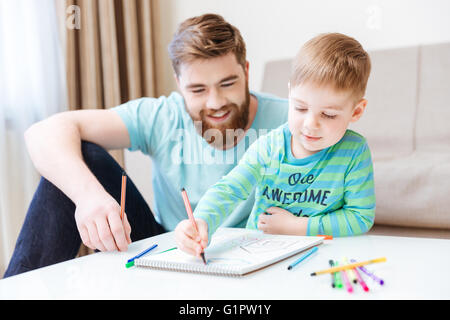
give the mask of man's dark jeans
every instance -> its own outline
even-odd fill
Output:
[[[4,276],[5,278],[14,275],[74,258],[78,253],[81,243],[81,239],[77,229],[74,215],[75,211],[75,204],[56,187],[45,178],[41,178],[40,182],[30,205],[23,225],[17,240],[14,252]],[[104,149],[97,145],[89,142],[82,142],[82,154],[87,165],[109,194],[120,204],[122,168]],[[129,177],[127,183],[125,212],[132,229],[131,234],[131,240],[136,241],[165,232],[164,228],[156,222],[148,205]]]

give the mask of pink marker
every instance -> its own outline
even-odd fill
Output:
[[[341,271],[342,278],[344,279],[344,283],[348,292],[350,293],[353,292],[353,288],[350,282],[347,274],[345,270]]]
[[[368,292],[369,290],[368,286],[366,284],[360,275],[356,268],[354,269],[353,269],[355,273],[359,283],[360,283],[363,288],[364,291]]]

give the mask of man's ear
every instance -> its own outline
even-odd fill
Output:
[[[352,116],[350,122],[355,122],[360,119],[364,112],[368,102],[366,99],[361,99],[354,108],[352,114]]]
[[[246,61],[245,69],[244,71],[247,82],[249,79],[249,61]]]

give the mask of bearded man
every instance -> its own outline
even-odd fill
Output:
[[[109,110],[85,110],[62,112],[31,126],[25,133],[25,139],[31,159],[42,177],[29,208],[5,277],[74,258],[82,243],[95,250],[106,251],[125,251],[131,242],[173,230],[186,216],[180,189],[187,189],[193,210],[205,191],[234,167],[250,144],[261,135],[287,122],[288,100],[248,90],[249,64],[246,58],[246,47],[239,30],[216,14],[205,14],[182,21],[169,46],[169,53],[179,91],[159,98],[146,97],[130,101]],[[123,170],[106,150],[127,148],[132,151],[139,150],[152,158],[152,167],[154,198],[152,211],[131,180],[127,181],[125,213],[121,221],[120,213],[121,177]],[[244,227],[254,201],[253,195],[232,213],[223,226]]]

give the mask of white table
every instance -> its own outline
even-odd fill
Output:
[[[450,299],[450,240],[367,235],[343,238],[336,238],[321,245],[317,253],[301,263],[292,270],[288,271],[287,266],[297,259],[298,255],[244,276],[236,278],[157,270],[142,268],[125,268],[125,261],[157,242],[160,251],[174,246],[173,232],[132,243],[127,252],[105,252],[97,253],[0,280],[0,299],[207,299],[357,299]],[[354,286],[354,293],[349,293],[342,289],[331,289],[331,274],[310,277],[311,272],[329,268],[328,259],[354,258],[360,261],[385,256],[388,262],[367,266],[378,276],[386,280],[383,287],[363,275],[370,289],[365,293],[360,286]]]

